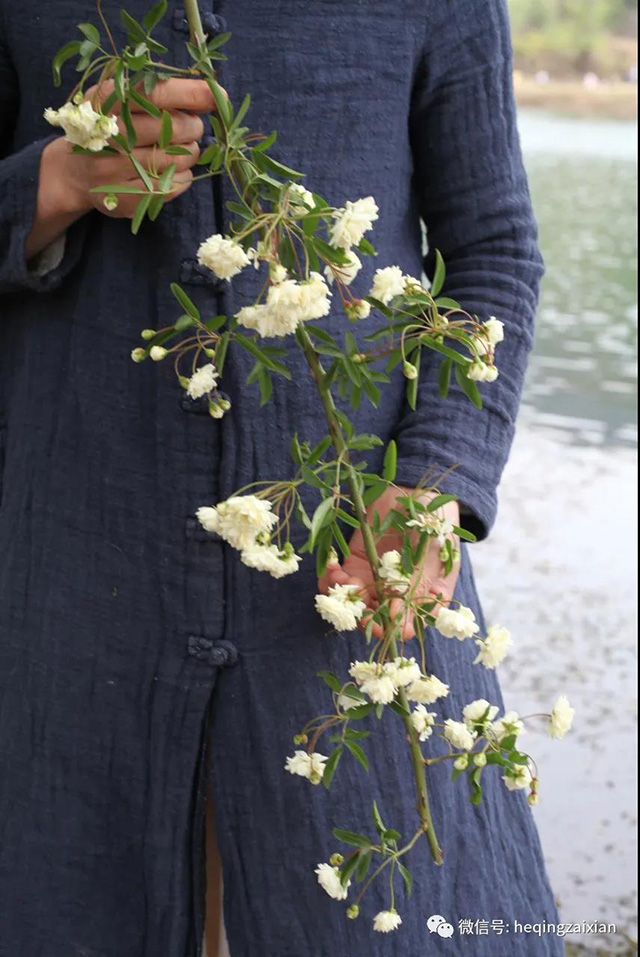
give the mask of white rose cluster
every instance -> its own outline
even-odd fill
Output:
[[[250,257],[236,241],[220,234],[214,234],[199,245],[197,252],[197,258],[199,263],[212,271],[218,278],[229,281],[238,274],[250,263]]]
[[[364,694],[375,704],[388,704],[392,702],[400,688],[409,688],[421,679],[421,668],[414,658],[409,659],[398,656],[392,661],[381,664],[376,662],[358,661],[351,664],[349,673]]]
[[[403,594],[407,592],[411,584],[410,576],[403,573],[401,566],[401,555],[399,551],[395,550],[389,550],[382,554],[380,558],[380,564],[378,570],[379,577],[385,582],[386,587],[390,589],[397,594]]]
[[[232,546],[240,551],[242,562],[249,567],[269,573],[276,579],[296,572],[301,559],[295,553],[292,545],[288,541],[282,549],[270,542],[270,536],[278,520],[277,515],[272,512],[272,502],[253,495],[232,497],[216,506],[203,506],[197,510],[196,515],[201,525],[209,532],[216,533]]]
[[[347,201],[344,207],[334,211],[333,215],[334,221],[330,233],[330,242],[333,247],[345,249],[358,245],[367,231],[371,230],[373,224],[378,218],[379,209],[373,197],[369,196],[355,201]]]
[[[366,605],[359,596],[357,585],[334,585],[328,589],[328,595],[316,594],[315,603],[316,610],[324,620],[333,625],[337,631],[348,631],[355,630],[366,609]]]
[[[116,117],[103,114],[93,109],[90,102],[86,100],[78,104],[67,102],[59,109],[47,108],[44,112],[44,118],[51,126],[62,128],[65,134],[65,138],[71,143],[94,152],[99,152],[107,146],[109,139],[118,133],[118,126]]]
[[[348,880],[342,886],[339,868],[328,863],[320,863],[315,870],[315,871],[320,885],[330,897],[336,900],[345,900],[348,895],[348,889],[352,881]]]
[[[328,757],[317,752],[314,752],[310,754],[302,750],[297,750],[292,757],[287,757],[285,765],[285,770],[294,775],[303,777],[315,785],[320,784],[324,773],[325,767]]]
[[[331,293],[323,277],[315,272],[311,272],[308,280],[300,282],[290,279],[271,285],[265,302],[243,307],[238,313],[236,318],[243,327],[256,331],[261,337],[281,337],[294,333],[300,323],[321,318],[329,314]]]

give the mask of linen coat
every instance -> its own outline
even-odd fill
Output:
[[[316,575],[308,556],[296,576],[278,581],[242,566],[237,553],[199,527],[193,513],[255,480],[290,476],[289,437],[316,440],[326,432],[321,411],[296,346],[286,339],[293,381],[277,380],[273,401],[260,410],[245,354],[231,350],[222,383],[234,407],[218,422],[183,395],[166,363],[135,365],[129,357],[142,328],[166,325],[178,316],[168,285],[177,278],[206,314],[234,311],[251,299],[251,269],[230,284],[218,281],[195,261],[198,243],[227,226],[226,194],[217,180],[197,185],[133,237],[128,223],[92,212],[69,229],[60,265],[41,276],[24,262],[24,243],[34,217],[40,157],[52,134],[41,112],[65,100],[51,82],[50,58],[81,21],[97,21],[92,2],[0,2],[0,289],[0,956],[5,957],[192,957],[200,952],[203,908],[203,806],[206,780],[211,779],[225,885],[224,910],[231,957],[417,957],[424,954],[560,955],[556,937],[461,936],[458,920],[553,921],[555,910],[534,825],[523,795],[508,793],[496,773],[487,775],[483,806],[471,807],[465,782],[450,783],[450,767],[436,766],[429,775],[434,818],[446,861],[436,869],[423,842],[410,855],[416,886],[410,904],[396,891],[403,924],[394,935],[373,933],[371,916],[388,905],[386,883],[370,892],[355,922],[317,884],[312,870],[338,848],[331,827],[367,828],[373,796],[389,824],[409,836],[416,821],[407,749],[397,720],[382,720],[369,746],[370,774],[345,759],[329,793],[283,771],[296,731],[327,704],[326,688],[314,674],[324,667],[344,673],[364,646],[360,634],[334,635],[313,609]],[[515,123],[508,25],[504,0],[202,0],[205,30],[233,34],[220,78],[235,102],[250,91],[252,129],[280,132],[275,156],[308,174],[305,183],[335,204],[373,194],[381,210],[373,238],[379,255],[366,263],[353,288],[366,292],[375,268],[396,263],[413,276],[432,269],[432,254],[423,259],[421,223],[449,266],[446,292],[483,317],[494,313],[507,324],[497,383],[483,388],[484,408],[478,412],[455,388],[445,402],[436,390],[437,357],[426,355],[417,410],[406,408],[403,377],[397,372],[376,411],[366,404],[352,417],[358,427],[399,443],[398,482],[415,485],[429,466],[458,467],[444,482],[469,508],[468,526],[485,538],[495,519],[497,485],[509,450],[532,333],[541,263]],[[430,668],[452,687],[437,713],[459,719],[462,705],[480,696],[502,704],[495,674],[472,664],[475,646],[429,634]],[[175,64],[185,61],[185,12],[172,3],[157,33]],[[464,547],[457,595],[483,621],[473,579],[469,547]],[[442,914],[457,930],[449,940],[430,934],[425,923],[431,914]],[[119,1],[104,0],[103,7],[117,34]],[[336,334],[346,325],[338,309],[323,324]],[[144,0],[128,0],[128,12],[141,19]]]

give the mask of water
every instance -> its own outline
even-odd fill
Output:
[[[563,921],[601,920],[618,924],[619,933],[606,941],[583,937],[580,946],[603,953],[631,953],[626,934],[635,935],[636,906],[635,729],[635,454],[636,214],[636,130],[633,124],[571,120],[524,111],[519,124],[546,265],[536,345],[528,375],[518,433],[502,485],[499,520],[488,542],[474,547],[475,567],[488,618],[509,625],[516,641],[511,659],[502,667],[502,682],[508,704],[525,714],[548,710],[558,692],[566,692],[577,710],[575,732],[561,743],[532,730],[527,747],[539,761],[542,801],[535,813]]]

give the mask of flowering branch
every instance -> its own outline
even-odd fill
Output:
[[[186,71],[153,59],[167,50],[151,34],[168,6],[161,0],[139,22],[121,12],[128,42],[122,51],[103,49],[99,30],[91,24],[79,25],[84,39],[66,44],[53,60],[56,80],[65,61],[77,55],[81,79],[68,103],[44,114],[82,152],[121,151],[128,156],[142,184],[141,188],[112,184],[96,187],[110,210],[124,191],[141,195],[131,226],[136,233],[145,219],[155,220],[173,191],[174,162],[161,174],[143,168],[135,157],[131,104],[162,120],[158,146],[176,156],[183,148],[172,145],[172,118],[153,104],[153,90],[165,77],[186,73],[204,76],[217,106],[209,118],[214,140],[201,155],[202,177],[224,176],[236,197],[226,205],[231,218],[228,235],[210,235],[197,249],[199,263],[227,282],[253,264],[265,279],[255,301],[231,316],[205,316],[178,283],[170,284],[179,312],[170,326],[143,330],[131,357],[137,362],[172,359],[178,383],[191,399],[205,399],[215,420],[230,412],[232,401],[219,390],[229,349],[242,349],[254,362],[247,381],[258,386],[262,405],[271,399],[274,377],[291,378],[285,351],[273,342],[290,334],[303,352],[329,431],[314,447],[294,435],[290,446],[296,474],[289,480],[255,481],[225,501],[197,509],[199,522],[238,550],[245,565],[279,578],[297,572],[303,553],[315,553],[318,577],[341,555],[350,556],[343,527],[360,529],[377,599],[370,609],[355,585],[335,585],[315,599],[316,611],[339,632],[362,628],[369,656],[351,664],[347,678],[320,672],[332,695],[333,712],[312,718],[293,740],[301,748],[286,760],[285,770],[328,788],[345,753],[369,768],[363,744],[372,731],[353,729],[352,724],[388,712],[400,718],[408,746],[420,827],[403,847],[398,831],[384,825],[375,801],[371,811],[377,839],[336,827],[334,837],[354,849],[345,857],[337,853],[315,869],[320,885],[334,898],[345,901],[353,878],[363,886],[346,915],[355,918],[367,889],[385,872],[389,878],[390,907],[374,916],[374,930],[387,933],[403,923],[395,907],[394,879],[399,874],[409,895],[413,879],[403,859],[425,835],[435,864],[443,861],[429,805],[427,768],[450,759],[454,777],[467,776],[472,804],[481,802],[484,769],[500,767],[508,790],[528,789],[530,804],[539,798],[534,761],[517,746],[525,722],[513,711],[497,719],[498,708],[481,698],[464,707],[461,721],[439,718],[426,707],[447,696],[450,688],[426,668],[425,629],[431,625],[445,639],[474,640],[479,651],[474,663],[492,669],[501,663],[511,643],[509,632],[496,624],[482,637],[471,608],[418,594],[417,575],[428,548],[436,544],[446,575],[460,559],[457,541],[475,537],[446,518],[442,508],[456,497],[440,493],[431,481],[411,494],[399,490],[394,506],[382,517],[372,506],[395,482],[397,453],[394,441],[387,444],[381,473],[371,472],[353,453],[369,452],[383,443],[375,434],[358,434],[336,397],[358,410],[363,400],[377,406],[382,388],[400,365],[410,408],[416,408],[424,348],[440,354],[439,389],[445,399],[452,379],[476,407],[482,405],[477,383],[496,380],[495,352],[504,335],[502,323],[493,316],[483,321],[443,294],[445,267],[439,252],[430,289],[395,265],[379,268],[367,296],[355,296],[350,289],[362,265],[360,257],[377,254],[366,236],[379,216],[372,196],[334,207],[299,183],[303,174],[282,164],[269,153],[277,134],[265,137],[242,125],[251,103],[247,95],[237,111],[217,81],[213,65],[228,34],[210,40],[204,33],[196,0],[184,0],[191,33],[187,48],[193,65]],[[352,324],[364,321],[375,309],[387,323],[359,340],[348,330],[341,345],[318,321],[330,314],[332,297]],[[570,727],[574,711],[561,695],[549,717],[549,734],[559,739]],[[410,614],[416,624],[419,661],[403,655],[402,621]],[[114,88],[105,98],[83,99],[83,85],[97,74],[99,86],[112,79]],[[307,513],[299,490],[310,486],[320,499],[312,515]],[[431,738],[445,743],[447,753],[424,756],[422,745]],[[291,536],[294,521],[307,536],[297,555]],[[401,544],[398,549],[383,551],[383,538],[392,531]],[[323,737],[335,746],[328,757],[316,749]],[[118,105],[126,133],[120,134],[111,110]],[[113,39],[99,10],[110,44]]]

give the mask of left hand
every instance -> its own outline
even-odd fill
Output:
[[[362,598],[370,609],[375,610],[377,606],[376,592],[372,572],[365,552],[361,530],[355,530],[349,542],[350,554],[342,563],[329,565],[319,583],[321,593],[326,594],[332,585],[353,585],[358,588]],[[459,563],[455,564],[450,574],[445,576],[443,565],[439,556],[441,546],[434,537],[429,542],[420,566],[414,573],[411,583],[417,582],[414,596],[424,598],[440,596],[444,604],[452,599],[459,572]],[[398,497],[416,494],[414,489],[399,487],[390,487],[367,511],[370,519],[376,510],[382,520],[395,505]],[[389,550],[402,550],[402,534],[391,528],[377,543],[377,550],[380,555]],[[439,514],[448,519],[455,525],[459,525],[459,504],[455,500],[439,509]],[[402,639],[415,638],[413,615],[409,612],[405,617],[402,627]],[[391,599],[391,615],[398,614],[402,607],[402,598]],[[381,628],[374,624],[373,635],[378,638],[382,636]],[[433,494],[425,493],[419,496],[424,502],[433,498]],[[431,614],[437,615],[440,605],[436,606]],[[458,540],[456,536],[454,544],[458,547]]]

